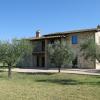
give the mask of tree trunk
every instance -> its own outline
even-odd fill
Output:
[[[11,78],[11,66],[8,66],[8,78]]]
[[[62,72],[61,71],[61,67],[58,67],[58,73]]]

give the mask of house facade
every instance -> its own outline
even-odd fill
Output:
[[[85,68],[100,69],[100,65],[98,61],[94,60],[94,61],[89,60],[85,60],[80,51],[80,45],[83,41],[84,42],[91,37],[92,37],[99,46],[100,42],[100,26],[95,27],[97,28],[88,29],[84,29],[80,30],[70,31],[60,32],[52,33],[45,35],[40,36],[40,31],[36,31],[36,36],[33,38],[31,38],[29,39],[34,46],[33,52],[32,55],[31,63],[34,68],[48,68],[53,67],[55,66],[51,65],[49,59],[47,49],[48,44],[51,44],[55,42],[53,41],[62,40],[66,40],[66,43],[71,46],[74,51],[74,52],[76,56],[76,61],[77,65],[76,68]],[[72,63],[63,67],[70,68],[74,68],[72,64]]]

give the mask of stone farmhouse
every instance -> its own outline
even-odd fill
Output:
[[[75,68],[83,68],[96,69],[100,69],[100,65],[98,61],[96,60],[93,61],[89,60],[85,60],[80,51],[80,45],[82,42],[86,42],[84,41],[90,38],[88,37],[92,37],[99,46],[100,42],[100,27],[99,25],[95,28],[89,29],[85,29],[70,31],[60,32],[52,33],[40,36],[41,35],[40,31],[36,31],[36,36],[33,38],[29,38],[29,39],[32,43],[34,45],[34,49],[32,55],[32,57],[30,61],[32,66],[35,68],[46,68],[53,67],[50,63],[49,61],[47,49],[48,44],[53,43],[57,40],[61,40],[65,39],[67,44],[70,44],[71,46],[74,50],[74,52],[76,56],[76,62],[77,66]],[[63,67],[74,68],[73,65],[72,64],[68,65],[65,66]]]

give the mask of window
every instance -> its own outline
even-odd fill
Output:
[[[54,44],[54,40],[50,40],[49,42],[50,44]]]
[[[78,40],[76,35],[72,36],[72,44],[77,44]]]

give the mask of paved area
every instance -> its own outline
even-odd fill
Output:
[[[81,74],[94,75],[100,75],[100,70],[94,69],[62,69],[61,72],[64,73],[68,73]],[[46,73],[50,72],[48,73],[52,72],[50,73],[58,72],[58,70],[56,69],[47,69],[49,70],[45,69],[25,69],[15,68],[13,69],[12,70],[12,71],[19,72],[33,73],[38,73],[42,72]],[[8,70],[6,69],[5,69],[6,71]]]
[[[81,74],[94,75],[100,75],[100,69],[61,69],[61,73],[68,73]],[[12,71],[17,72],[31,73],[42,73],[40,72],[45,73],[56,73],[59,71],[56,69],[25,69],[16,68],[12,69]],[[7,69],[0,69],[1,70],[7,71]]]

